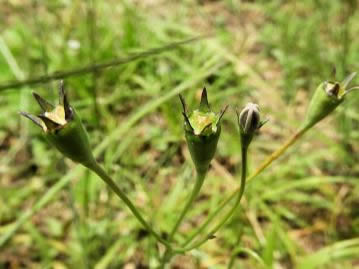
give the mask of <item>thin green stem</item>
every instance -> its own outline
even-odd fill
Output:
[[[257,176],[259,174],[265,169],[274,161],[284,154],[285,151],[292,145],[301,137],[305,134],[304,133],[308,130],[307,128],[303,128],[298,131],[293,135],[278,149],[274,152],[257,168],[255,172],[248,177],[248,180],[250,180]]]
[[[194,186],[191,194],[187,202],[180,215],[170,233],[168,241],[172,242],[177,231],[185,216],[188,212],[191,207],[191,206],[198,195],[201,188],[203,184],[206,174],[207,171],[203,172],[197,172],[197,176],[195,186]],[[167,247],[163,256],[161,260],[161,264],[160,269],[165,268],[165,265],[169,262],[173,255],[173,250],[169,247]]]
[[[174,236],[178,229],[184,218],[194,201],[197,197],[202,186],[206,175],[206,172],[200,172],[202,173],[197,173],[197,176],[195,186],[194,186],[191,194],[186,204],[174,226],[170,234],[168,242],[169,241],[170,242],[173,240]]]
[[[206,242],[224,225],[233,214],[239,205],[244,193],[246,180],[247,166],[247,155],[248,147],[242,147],[241,153],[242,157],[241,170],[241,184],[239,190],[237,194],[237,198],[233,207],[216,226],[201,240],[185,249],[185,251],[187,251],[191,250],[200,246]]]
[[[167,247],[165,252],[161,260],[161,263],[159,269],[165,269],[166,265],[171,259],[175,253],[175,252],[172,251],[172,249]]]
[[[292,136],[278,149],[274,152],[257,168],[255,172],[248,177],[246,181],[250,181],[254,178],[270,165],[271,163],[277,159],[282,155],[283,155],[286,150],[303,136],[310,128],[305,127],[301,128]],[[232,199],[234,199],[237,193],[240,192],[241,187],[239,187],[225,200],[222,203],[216,210],[212,212],[204,223],[188,237],[186,241],[182,245],[183,248],[189,245],[197,235],[201,234],[214,219]]]
[[[234,265],[235,259],[236,259],[238,254],[241,253],[245,253],[253,258],[264,268],[268,268],[264,261],[263,260],[257,253],[252,250],[248,248],[241,247],[237,247],[239,248],[236,248],[231,256],[227,269],[232,269]]]
[[[171,248],[170,244],[165,240],[161,238],[161,236],[155,232],[147,221],[143,218],[141,214],[137,209],[135,205],[131,202],[127,196],[116,184],[112,179],[104,170],[98,163],[94,162],[94,164],[88,166],[89,170],[90,169],[98,175],[116,194],[122,201],[126,204],[133,214],[139,221],[148,231],[149,233],[153,235],[156,239],[167,247]]]

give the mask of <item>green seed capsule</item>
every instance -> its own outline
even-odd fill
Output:
[[[35,93],[33,94],[43,111],[43,113],[37,116],[35,116],[25,112],[21,112],[22,115],[30,119],[44,131],[45,138],[65,156],[76,162],[78,162],[88,167],[92,165],[95,161],[91,150],[87,133],[79,117],[74,109],[69,105],[66,94],[64,90],[63,84],[61,81],[59,91],[59,105],[54,106]]]
[[[344,97],[351,91],[358,88],[358,87],[347,88],[357,73],[352,73],[345,79],[341,82],[334,82],[326,81],[321,83],[317,88],[313,96],[309,105],[305,120],[302,127],[304,129],[308,129],[320,121],[328,115],[340,105],[344,101]]]
[[[185,131],[185,135],[189,150],[193,161],[196,167],[197,173],[206,173],[209,167],[209,165],[215,154],[217,146],[221,131],[221,127],[219,125],[216,132],[209,135],[196,135],[189,131]]]
[[[206,88],[203,88],[199,109],[193,111],[187,114],[187,109],[184,100],[180,94],[180,99],[183,106],[183,115],[185,120],[184,125],[186,139],[192,159],[195,165],[197,172],[202,174],[207,172],[210,163],[214,156],[221,131],[220,121],[227,107],[218,114],[211,111],[208,101]]]
[[[84,127],[77,113],[73,109],[73,116],[71,120],[62,128],[57,129],[45,132],[45,138],[54,146],[66,157],[70,158],[72,161],[80,163],[88,167],[94,163],[94,158],[91,149],[87,132]]]

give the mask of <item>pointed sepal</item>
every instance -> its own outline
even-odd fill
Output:
[[[205,87],[204,87],[202,91],[200,104],[199,109],[199,111],[204,112],[210,112],[210,108],[208,100],[207,91]]]
[[[193,127],[192,127],[188,117],[185,112],[182,112],[183,118],[184,116],[185,123],[185,127],[189,129],[188,131],[194,132],[194,131]]]
[[[221,110],[218,118],[217,125],[220,124],[221,120],[223,116],[227,110],[229,106],[230,105],[226,105],[224,108],[224,109]]]
[[[72,119],[73,113],[72,109],[69,103],[66,91],[65,92],[64,82],[65,81],[61,80],[59,86],[59,104],[63,106],[65,113],[65,119],[66,121],[70,121]]]
[[[187,115],[187,107],[184,99],[182,95],[180,93],[179,96],[182,106],[183,109],[183,113]]]
[[[48,112],[52,111],[55,107],[35,92],[32,92],[33,95],[36,100],[43,111],[44,112]]]
[[[205,174],[209,167],[210,163],[214,156],[221,131],[221,126],[220,121],[227,108],[226,106],[221,112],[217,114],[210,110],[210,106],[209,106],[206,87],[202,92],[199,108],[188,113],[185,101],[181,95],[180,96],[181,104],[182,102],[184,120],[185,122],[184,127],[186,140],[192,159],[199,174]]]
[[[258,130],[264,126],[265,124],[269,122],[269,119],[264,119],[266,120],[260,121],[259,127],[258,125]]]
[[[44,127],[42,123],[41,119],[36,116],[29,113],[20,111],[19,113],[26,118],[29,119],[38,126],[42,128],[43,130],[44,128]]]
[[[344,79],[341,84],[343,89],[346,90],[347,90],[347,89],[349,85],[356,75],[358,73],[354,72],[353,72]]]

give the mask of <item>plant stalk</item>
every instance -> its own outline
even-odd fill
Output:
[[[246,147],[242,147],[241,153],[242,157],[241,170],[241,182],[236,200],[234,205],[231,209],[224,217],[208,234],[208,235],[201,240],[191,246],[187,248],[185,248],[185,252],[191,250],[200,246],[212,238],[212,237],[228,220],[233,214],[238,207],[242,198],[244,193],[246,180],[247,166],[247,158],[248,146],[244,146]]]
[[[254,178],[270,165],[270,164],[284,154],[287,149],[296,142],[299,138],[303,136],[304,134],[308,129],[304,128],[298,131],[293,135],[278,149],[274,152],[257,168],[255,172],[248,177],[248,181]]]
[[[310,129],[305,126],[301,128],[293,135],[278,149],[274,152],[257,168],[255,172],[248,177],[246,181],[252,180],[254,178],[269,166],[273,162],[286,152],[286,150],[297,141]],[[231,200],[235,197],[237,193],[241,191],[241,187],[239,187],[225,200],[222,203],[216,210],[212,212],[205,222],[187,238],[187,240],[180,246],[185,247],[189,245],[197,235],[201,234],[206,228]]]
[[[203,184],[207,171],[203,172],[199,171],[197,171],[197,176],[195,186],[194,186],[191,194],[187,202],[180,215],[170,233],[168,241],[172,242],[177,231],[185,216],[188,212],[192,205],[195,199],[196,199]],[[171,248],[167,247],[161,261],[161,267],[159,268],[165,268],[166,263],[168,263],[172,257],[173,253]]]
[[[143,218],[141,214],[136,207],[130,200],[127,196],[116,184],[113,180],[96,161],[93,164],[88,166],[88,168],[98,175],[116,194],[127,206],[138,220],[148,231],[151,235],[153,235],[156,239],[167,247],[171,248],[170,244],[165,240],[161,238],[161,236],[155,232],[147,221]]]
[[[165,269],[167,263],[168,263],[175,253],[175,252],[172,251],[172,249],[167,247],[163,256],[161,260],[161,263],[159,269]]]
[[[194,186],[191,194],[183,210],[182,211],[180,216],[173,227],[168,240],[170,242],[173,240],[174,236],[178,229],[184,218],[194,201],[197,197],[202,186],[206,175],[206,172],[199,172],[201,173],[197,173],[197,176],[195,186]]]

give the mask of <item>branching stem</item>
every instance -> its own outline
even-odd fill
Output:
[[[200,246],[206,242],[213,237],[213,236],[228,220],[233,214],[238,207],[242,198],[244,193],[246,180],[247,162],[247,155],[248,147],[242,147],[241,154],[242,154],[241,173],[241,184],[237,193],[237,198],[234,205],[231,209],[224,217],[204,238],[192,245],[183,250],[187,251],[191,250]]]
[[[283,153],[301,137],[307,132],[309,128],[300,128],[296,133],[287,140],[279,149],[274,152],[257,168],[255,172],[248,177],[246,181],[252,180],[254,178],[270,165],[274,161],[279,158]],[[225,200],[222,203],[216,210],[211,213],[207,219],[198,229],[193,232],[181,246],[185,248],[192,242],[195,237],[202,233],[207,227],[223,209],[231,200],[235,198],[237,193],[240,193],[241,189],[241,186],[234,191],[233,191],[231,195]],[[237,205],[235,203],[234,207]]]

